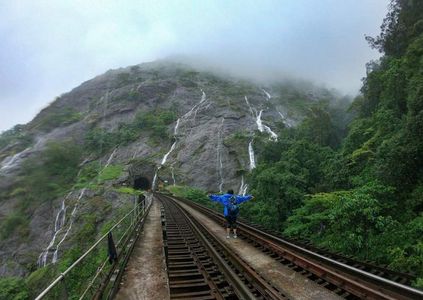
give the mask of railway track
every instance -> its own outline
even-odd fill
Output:
[[[257,224],[253,224],[243,219],[240,220],[244,223],[265,232],[269,234],[306,249],[326,257],[337,261],[342,263],[378,276],[401,284],[411,286],[412,282],[417,279],[413,274],[395,271],[379,265],[376,265],[375,263],[359,261],[351,257],[346,256],[339,253],[334,253],[326,249],[318,248],[311,244],[311,242],[304,240],[288,238],[283,236],[279,233],[275,231],[268,230],[261,226]]]
[[[172,199],[162,195],[157,195],[162,204],[162,219],[164,243],[171,299],[249,299],[288,299],[283,292],[273,286],[257,273],[244,261],[232,253],[230,249],[217,239],[201,224],[185,211]]]
[[[280,237],[254,227],[243,222],[239,222],[239,236],[248,242],[277,261],[287,266],[335,293],[344,298],[349,299],[423,299],[423,292],[412,288],[403,284],[411,281],[413,277],[409,274],[405,274],[388,270],[384,268],[367,263],[361,263],[349,258],[344,257],[336,254],[331,254],[321,250],[318,252],[312,251],[312,247],[295,244]],[[224,223],[224,217],[210,209],[183,199],[177,198],[180,202],[181,201],[211,218],[220,223]],[[176,198],[163,195],[159,197],[167,202],[172,203],[172,199]]]

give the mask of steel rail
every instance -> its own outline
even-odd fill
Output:
[[[116,223],[101,237],[85,252],[70,266],[63,272],[45,289],[35,298],[35,300],[39,300],[45,297],[49,292],[51,290],[59,283],[64,279],[66,275],[87,257],[102,241],[106,239],[109,233],[110,233],[123,222],[127,218],[133,214],[133,212],[137,210],[141,206],[140,204],[136,204],[136,206],[124,216]]]
[[[217,299],[221,300],[226,299],[238,299],[233,288],[213,259],[188,222],[186,217],[182,214],[179,208],[172,202],[160,199],[162,204],[164,248],[169,284],[170,299],[185,299],[192,298]]]
[[[353,275],[355,278],[351,279],[344,276],[338,278],[342,281],[340,283],[347,281],[351,284],[357,284],[358,289],[364,287],[367,292],[377,297],[385,297],[385,299],[423,299],[423,291],[399,283],[356,268],[301,247],[292,243],[246,224],[242,222],[238,222],[240,232],[245,231],[254,236],[258,241],[266,242],[273,241],[272,246],[278,252],[282,254],[289,251],[280,247],[284,246],[293,250],[288,253],[293,256],[294,260],[303,260],[305,259],[294,253],[295,251],[307,256],[307,259],[313,259],[315,262],[314,267],[322,269],[322,264],[326,264],[337,270],[335,272],[325,268],[325,272],[330,272],[335,276],[339,276],[339,270],[349,276]],[[198,209],[206,214],[223,221],[223,217],[219,214],[210,209],[196,203],[183,199],[171,197],[177,200],[182,201],[190,206]],[[378,286],[376,287],[368,288],[362,285],[369,281]],[[304,261],[304,268],[308,263],[311,267],[310,261]],[[341,287],[345,289],[346,285]],[[384,290],[381,286],[385,286]],[[385,294],[386,291],[390,294]]]
[[[229,279],[233,286],[237,295],[241,297],[241,299],[255,299],[255,296],[251,293],[249,288],[245,286],[245,284],[222,257],[209,240],[210,238],[222,250],[232,264],[245,276],[250,279],[249,280],[260,293],[262,295],[272,299],[278,300],[287,299],[287,296],[281,294],[281,292],[267,282],[245,262],[243,261],[230,249],[220,241],[202,224],[197,220],[184,208],[180,204],[170,197],[162,195],[165,198],[170,199],[180,210],[204,243],[211,254],[216,259],[218,264],[227,278]],[[204,232],[210,237],[208,238],[202,233]]]

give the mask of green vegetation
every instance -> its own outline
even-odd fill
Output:
[[[29,230],[28,229],[29,219],[25,218],[26,217],[18,212],[16,212],[10,215],[9,215],[4,219],[0,225],[0,239],[6,239],[10,237],[13,233],[15,233],[22,237],[27,236]]]
[[[101,171],[98,177],[98,181],[102,182],[119,178],[121,175],[123,170],[123,166],[119,165],[109,165]]]
[[[131,195],[135,195],[137,196],[143,194],[143,192],[139,190],[137,190],[131,187],[123,186],[115,190],[119,192],[119,193]]]
[[[81,214],[74,228],[75,232],[68,237],[68,242],[75,245],[60,255],[60,261],[56,264],[51,264],[36,270],[29,275],[26,280],[26,284],[30,289],[30,297],[24,299],[33,298],[39,294],[41,290],[50,284],[59,274],[67,269],[71,265],[98,239],[103,235],[119,220],[133,208],[133,202],[128,200],[127,205],[123,205],[112,214],[112,206],[110,202],[104,199],[104,197],[97,196],[85,200],[84,209],[84,214]],[[64,282],[69,299],[78,299],[77,295],[81,294],[87,286],[88,282],[92,279],[100,264],[106,260],[107,256],[107,238],[89,255],[85,258],[83,262],[67,274]],[[127,222],[113,231],[113,237],[116,244],[129,225],[131,218],[129,218]],[[46,299],[59,299],[64,285],[61,283],[55,287]],[[106,264],[106,270],[112,265]]]
[[[60,107],[54,104],[47,109],[41,112],[34,120],[33,128],[43,131],[49,131],[58,127],[63,126],[69,125],[78,121],[82,119],[82,114],[74,109],[69,107]]]
[[[246,131],[238,131],[224,139],[223,144],[230,149],[229,152],[232,155],[236,158],[238,162],[242,161],[244,163],[238,163],[238,167],[237,167],[239,172],[244,172],[243,167],[249,159],[248,154],[245,150],[248,146],[248,144],[251,138]]]
[[[88,132],[85,137],[85,147],[87,151],[99,154],[104,154],[106,153],[118,145],[126,145],[136,140],[144,132],[148,132],[153,140],[160,141],[163,139],[169,138],[167,131],[169,125],[177,119],[175,111],[165,110],[158,110],[156,111],[142,112],[138,113],[132,123],[121,123],[116,130],[111,131],[107,131],[104,129],[96,127]]]
[[[134,123],[136,127],[143,131],[148,131],[153,138],[160,139],[164,139],[169,138],[167,131],[167,126],[169,125],[177,119],[176,113],[172,111],[162,110],[158,110],[160,111],[142,112],[137,115]]]
[[[175,185],[177,186],[168,186],[167,189],[174,195],[178,197],[181,197],[198,203],[215,210],[220,212],[219,208],[219,204],[215,202],[210,201],[205,192],[199,189],[194,188],[186,186],[181,186]]]
[[[0,149],[10,145],[17,144],[19,148],[14,150],[17,152],[21,151],[24,149],[29,146],[32,142],[33,141],[31,136],[26,133],[24,129],[24,125],[17,125],[13,127],[13,128],[3,132],[0,135]]]
[[[29,299],[29,291],[24,279],[16,277],[7,277],[3,278],[0,278],[0,300],[24,300]]]
[[[418,277],[415,286],[423,287],[423,172],[423,72],[423,4],[418,1],[395,0],[382,28],[382,35],[375,39],[368,38],[372,45],[386,54],[379,61],[368,64],[368,73],[363,85],[362,94],[355,99],[350,108],[353,120],[348,122],[344,101],[333,102],[329,95],[327,101],[319,101],[309,108],[301,100],[305,96],[284,86],[278,87],[285,90],[283,101],[291,99],[295,110],[304,112],[306,117],[298,128],[279,128],[279,142],[269,142],[266,136],[256,132],[255,147],[259,164],[249,177],[250,191],[257,198],[242,205],[241,215],[249,220],[279,231],[289,236],[312,241],[316,245],[349,255],[387,265],[392,269],[415,273]],[[209,206],[210,202],[201,191],[184,187],[169,187],[175,194]],[[225,145],[244,141],[242,136],[235,135],[225,139]]]
[[[32,206],[39,205],[40,202],[51,201],[56,197],[65,193],[75,182],[82,156],[82,148],[73,142],[70,141],[61,143],[51,142],[47,145],[46,149],[41,153],[25,161],[22,166],[22,173],[20,179],[19,186],[25,189],[24,200],[24,206]]]
[[[412,272],[420,278],[413,284],[423,287],[423,245],[421,239],[423,235],[423,175],[422,171],[423,156],[423,105],[423,32],[421,24],[423,9],[419,1],[393,1],[393,9],[385,20],[382,35],[371,42],[386,54],[379,61],[369,64],[361,95],[355,99],[350,110],[356,116],[346,130],[342,127],[343,118],[337,118],[336,110],[323,101],[312,107],[303,123],[296,129],[281,129],[278,143],[270,143],[259,137],[260,142],[255,144],[258,148],[259,164],[249,177],[250,189],[257,199],[243,205],[242,214],[251,220],[294,237],[309,239],[317,245],[365,260],[369,260],[388,265],[393,269]]]
[[[15,234],[23,238],[27,238],[29,231],[29,223],[33,210],[42,203],[51,201],[62,195],[71,188],[75,182],[79,167],[82,152],[81,147],[70,141],[62,143],[49,143],[44,151],[26,160],[22,165],[22,171],[16,183],[9,189],[5,193],[4,197],[13,197],[15,206],[13,213],[3,219],[0,225],[0,238],[5,239]]]

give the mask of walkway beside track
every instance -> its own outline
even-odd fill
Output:
[[[169,299],[169,291],[167,278],[166,267],[163,250],[163,243],[161,219],[160,204],[155,198],[146,221],[143,232],[137,242],[127,265],[120,288],[115,299],[122,300],[132,300],[149,299],[162,300]]]
[[[242,258],[252,267],[265,278],[271,281],[273,285],[288,293],[289,298],[294,299],[314,299],[328,300],[335,299],[342,299],[342,298],[301,275],[271,258],[241,239],[226,239],[226,230],[219,224],[197,211],[182,202],[178,201],[178,203],[198,220],[213,232],[215,236],[225,243],[229,247]]]

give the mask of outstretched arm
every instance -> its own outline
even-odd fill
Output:
[[[212,201],[216,202],[223,203],[223,197],[220,195],[218,195],[210,194],[209,197]]]
[[[237,195],[237,203],[240,204],[244,202],[248,201],[254,198],[252,195],[248,195],[244,196]]]

